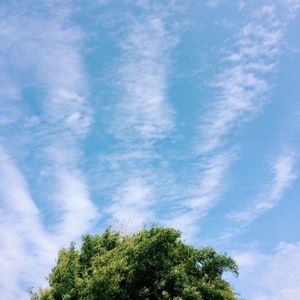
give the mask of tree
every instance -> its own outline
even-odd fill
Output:
[[[209,247],[203,248],[197,248],[184,244],[180,239],[180,232],[171,228],[154,227],[140,231],[133,235],[123,236],[118,232],[114,232],[108,229],[101,235],[84,235],[81,247],[78,251],[73,243],[68,249],[60,250],[56,265],[49,276],[49,288],[41,289],[36,293],[31,293],[31,300],[75,300],[79,299],[90,300],[132,300],[136,299],[161,300],[165,299],[182,300],[232,300],[237,298],[229,283],[222,279],[222,274],[227,271],[238,275],[237,267],[233,259],[225,254],[219,254],[213,249]]]

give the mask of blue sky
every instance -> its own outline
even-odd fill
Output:
[[[240,266],[240,278],[229,278],[241,297],[254,300],[300,299],[300,224],[299,183],[300,121],[300,58],[300,0],[251,1],[231,0],[175,1],[119,0],[78,1],[0,1],[0,235],[0,299],[26,299],[26,288],[46,285],[45,277],[53,266],[58,249],[80,239],[83,233],[99,233],[109,225],[126,233],[134,232],[146,225],[156,224],[175,227],[181,230],[186,241],[196,246],[209,245],[234,257]]]

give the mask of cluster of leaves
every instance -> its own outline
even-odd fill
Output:
[[[224,271],[229,271],[237,275],[238,271],[235,262],[229,256],[217,254],[212,248],[194,248],[183,243],[180,239],[180,232],[171,228],[154,227],[148,230],[145,229],[134,235],[123,237],[120,233],[107,230],[101,235],[87,235],[83,237],[81,249],[77,250],[73,244],[67,249],[62,249],[59,253],[57,263],[49,276],[49,287],[31,295],[31,300],[73,300],[77,299],[94,300],[113,300],[144,299],[155,300],[159,299],[190,300],[198,299],[209,300],[236,299],[235,294],[228,282],[221,278]]]

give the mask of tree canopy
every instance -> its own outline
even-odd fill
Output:
[[[31,293],[31,300],[75,300],[79,299],[90,300],[126,300],[130,299],[153,300],[168,299],[181,300],[223,300],[230,300],[237,299],[235,293],[228,282],[222,278],[222,274],[227,271],[238,274],[238,270],[235,261],[225,254],[219,254],[211,247],[197,248],[187,245],[180,239],[180,232],[171,228],[153,227],[141,231],[133,235],[122,235],[118,232],[107,230],[101,235],[83,235],[82,246],[78,250],[73,242],[68,249],[63,249],[59,251],[57,262],[48,277],[49,287],[40,290],[36,293]]]

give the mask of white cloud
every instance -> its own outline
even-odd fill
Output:
[[[175,216],[163,222],[168,226],[172,226],[181,230],[185,238],[191,240],[194,234],[196,234],[199,229],[199,220],[205,216],[208,212],[219,200],[224,190],[224,187],[226,183],[225,176],[231,163],[234,158],[233,154],[223,153],[211,157],[208,162],[203,164],[200,172],[201,176],[199,180],[193,188],[186,189],[186,194],[190,195],[189,199],[185,199],[182,203],[177,203],[178,207],[183,207],[181,212],[177,212]]]
[[[246,5],[246,2],[244,0],[240,0],[239,2],[238,0],[238,8],[239,10],[243,10]]]
[[[300,288],[299,284],[300,278],[300,267],[299,263],[300,259],[300,243],[287,243],[281,242],[269,255],[258,251],[250,251],[237,253],[234,257],[239,265],[240,273],[237,283],[241,292],[241,296],[251,300],[292,300],[300,298]]]
[[[125,34],[119,43],[121,54],[117,69],[116,81],[120,90],[120,96],[114,107],[114,116],[111,126],[112,132],[118,140],[117,151],[104,158],[104,162],[109,162],[110,172],[114,170],[114,185],[111,193],[113,203],[107,210],[111,215],[110,223],[120,228],[125,226],[126,230],[131,231],[136,230],[149,222],[155,220],[153,195],[156,185],[153,181],[151,168],[149,162],[155,158],[159,159],[154,146],[156,142],[166,137],[174,128],[173,110],[167,99],[167,94],[170,50],[176,45],[176,38],[169,33],[165,24],[163,7],[155,13],[144,13],[142,18],[131,19]],[[143,7],[151,8],[144,2],[138,2]],[[156,7],[151,9],[155,11]]]
[[[300,8],[300,1],[298,0],[280,0],[281,3],[286,6],[290,13],[291,17],[295,17],[297,13],[299,8]]]
[[[7,57],[5,60],[3,54],[11,51],[11,43],[10,39],[12,34],[14,34],[10,22],[7,22],[5,16],[5,12],[0,9],[0,38],[1,42],[0,47],[1,58],[0,63],[0,125],[3,126],[7,125],[12,124],[17,121],[20,117],[19,105],[19,101],[21,97],[21,91],[20,87],[16,81],[11,75],[6,72],[7,68]]]
[[[12,216],[18,221],[14,224],[20,224],[20,228],[22,228],[23,234],[22,232],[23,237],[27,239],[28,242],[32,242],[37,247],[42,248],[43,251],[47,249],[52,250],[50,238],[43,228],[40,212],[34,201],[32,199],[29,193],[29,190],[24,178],[17,167],[15,165],[13,161],[8,155],[2,146],[0,144],[0,174],[2,178],[0,186],[1,198],[2,198],[1,205],[2,211],[6,212],[8,217]],[[44,254],[48,252],[47,250]]]
[[[150,186],[142,179],[136,175],[124,183],[117,192],[114,197],[112,206],[107,210],[111,215],[111,219],[110,223],[113,227],[126,232],[133,232],[140,229],[144,226],[151,220],[153,220],[153,214],[151,210],[151,206],[153,205],[153,192]]]
[[[0,281],[0,295],[1,299],[6,299],[10,300],[17,299],[21,299],[20,295],[22,292],[19,283],[22,278],[22,273],[27,266],[28,256],[24,249],[25,247],[24,242],[21,236],[14,227],[12,227],[11,223],[4,220],[1,213],[0,220],[1,224],[0,239],[0,262],[1,266]]]
[[[98,216],[96,207],[92,203],[84,176],[79,167],[81,156],[80,143],[89,130],[92,117],[87,99],[88,93],[88,86],[81,56],[82,35],[78,29],[70,25],[68,19],[68,10],[62,9],[56,12],[47,9],[41,13],[45,7],[41,6],[39,14],[32,11],[28,14],[24,13],[25,6],[20,5],[19,9],[12,9],[8,6],[4,14],[1,10],[1,52],[2,58],[0,78],[6,79],[1,84],[0,116],[7,114],[2,120],[3,126],[1,133],[3,142],[9,144],[10,154],[16,160],[26,157],[26,152],[32,150],[32,164],[38,162],[39,169],[36,175],[39,190],[50,200],[47,204],[59,214],[59,221],[55,233],[49,234],[44,229],[40,211],[30,196],[29,188],[14,162],[3,149],[0,154],[2,179],[0,186],[2,204],[5,214],[1,215],[1,234],[6,231],[13,235],[7,242],[0,253],[0,260],[5,262],[6,269],[11,269],[11,277],[2,278],[1,299],[21,299],[12,292],[19,293],[22,284],[30,284],[36,288],[44,279],[52,264],[58,248],[67,244],[89,230]],[[35,91],[38,96],[33,102],[22,102],[23,94],[29,87]],[[18,121],[19,126],[12,132],[9,125]],[[30,126],[30,135],[23,137],[26,127]],[[35,117],[35,109],[41,111],[39,117]],[[16,144],[20,149],[13,149]],[[23,124],[30,119],[29,124]],[[25,153],[20,154],[24,148]],[[51,186],[46,183],[51,181]]]
[[[38,282],[42,283],[45,274],[41,272],[45,267],[49,268],[54,259],[58,246],[54,239],[45,230],[43,226],[40,212],[30,195],[28,191],[28,187],[22,175],[12,159],[8,155],[2,145],[0,145],[0,175],[2,179],[0,185],[1,212],[0,217],[1,236],[0,241],[1,245],[0,250],[0,259],[2,270],[0,278],[0,299],[16,299],[21,291],[19,285],[22,281],[30,284]],[[35,268],[33,269],[29,262],[34,262]]]
[[[206,212],[208,208],[214,205],[220,194],[225,183],[224,176],[233,159],[233,155],[229,153],[223,153],[211,157],[208,161],[203,163],[201,174],[201,180],[198,187],[193,191],[194,197],[190,200],[186,201],[187,207],[198,210],[198,214],[201,211]]]
[[[238,222],[252,222],[256,218],[276,206],[282,198],[288,187],[293,183],[296,178],[296,174],[295,169],[296,158],[294,154],[290,152],[278,155],[272,162],[271,168],[272,170],[272,178],[268,184],[267,182],[265,189],[255,202],[253,206],[246,210],[242,212],[231,214],[231,218],[232,218]]]
[[[224,185],[224,179],[233,159],[218,154],[228,139],[228,135],[233,129],[259,112],[266,100],[266,94],[270,88],[269,83],[265,78],[267,74],[273,70],[276,65],[285,28],[285,24],[276,13],[278,8],[274,5],[266,5],[252,15],[251,21],[242,28],[233,42],[226,50],[227,54],[224,59],[224,66],[211,83],[216,92],[215,98],[208,104],[206,113],[202,116],[199,128],[200,133],[196,145],[196,151],[202,161],[208,160],[211,167],[199,171],[200,185],[199,189],[192,189],[195,195],[185,204],[190,213],[184,211],[181,216],[182,230],[188,232],[195,231],[195,223],[212,207],[216,204]],[[282,157],[282,162],[274,167],[280,177],[274,179],[272,195],[267,195],[269,200],[257,205],[256,210],[261,212],[277,203],[292,177],[288,173],[293,161],[286,160]],[[222,239],[231,237],[239,232],[240,228],[235,228],[223,234]],[[179,216],[174,217],[175,221]]]
[[[79,143],[85,136],[89,129],[92,118],[87,100],[88,87],[80,52],[81,34],[78,29],[69,25],[66,20],[62,21],[54,15],[48,21],[40,18],[20,19],[12,24],[18,28],[14,31],[19,35],[16,42],[23,45],[18,51],[25,61],[23,68],[33,68],[33,77],[37,84],[41,84],[46,95],[40,102],[43,124],[38,123],[32,130],[38,131],[43,130],[42,142],[44,146],[40,155],[45,154],[43,159],[47,165],[42,167],[47,168],[48,176],[53,177],[56,184],[51,192],[53,204],[61,206],[63,213],[62,228],[58,230],[66,235],[72,227],[73,234],[68,239],[74,239],[74,229],[87,230],[91,221],[96,217],[96,213],[90,213],[96,209],[91,202],[84,177],[78,167],[78,163],[81,157]],[[89,209],[79,217],[77,207]],[[84,232],[79,230],[76,235],[79,236]],[[67,234],[64,238],[68,240]]]
[[[269,181],[264,184],[263,191],[258,196],[256,200],[246,209],[242,211],[229,214],[228,218],[236,224],[232,227],[224,231],[224,233],[217,239],[222,241],[230,239],[244,232],[251,223],[256,219],[278,205],[287,190],[293,183],[297,177],[295,169],[296,161],[296,157],[294,153],[290,151],[285,151],[272,159],[271,164],[271,168],[272,176]]]
[[[88,232],[93,222],[99,215],[96,208],[91,202],[89,193],[82,175],[77,169],[73,170],[64,170],[60,169],[56,176],[58,180],[57,199],[58,204],[62,217],[61,223],[57,229],[61,240],[67,243],[71,240],[77,239],[82,234]]]
[[[209,104],[207,112],[200,124],[200,139],[198,148],[198,152],[202,154],[206,154],[216,150],[225,143],[229,131],[242,122],[248,119],[261,108],[265,101],[265,95],[269,88],[268,82],[262,76],[269,72],[274,68],[280,48],[281,39],[283,34],[283,30],[282,25],[276,17],[274,6],[263,6],[260,12],[252,17],[253,21],[244,26],[237,37],[237,41],[233,43],[233,49],[228,51],[228,54],[224,61],[224,69],[219,73],[211,84],[216,89],[217,93],[215,99]]]
[[[233,159],[233,154],[219,151],[226,141],[227,135],[233,128],[258,111],[264,102],[264,96],[270,87],[263,76],[274,68],[279,50],[282,33],[281,25],[276,18],[273,6],[264,6],[259,13],[253,16],[252,21],[242,28],[226,57],[224,67],[212,83],[212,87],[216,89],[215,99],[208,104],[207,111],[201,119],[199,137],[196,143],[196,151],[202,162],[209,161],[203,169],[199,168],[198,180],[199,188],[192,188],[194,195],[183,204],[189,212],[184,211],[181,217],[182,231],[190,234],[195,231],[195,224],[217,203],[224,188],[226,175]],[[174,217],[174,224],[179,224],[175,221],[181,216]]]
[[[131,25],[128,35],[121,43],[121,48],[123,53],[118,72],[119,78],[119,82],[122,93],[120,101],[117,106],[116,116],[114,123],[113,131],[119,138],[127,140],[135,140],[140,139],[141,142],[149,142],[164,137],[173,127],[173,112],[166,98],[167,80],[169,60],[169,50],[174,46],[175,40],[168,33],[164,26],[164,23],[159,16],[155,17],[146,16],[142,22],[136,21]]]

